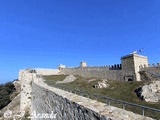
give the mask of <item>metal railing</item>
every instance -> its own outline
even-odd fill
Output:
[[[153,108],[145,106],[144,106],[137,104],[129,102],[128,102],[121,100],[116,99],[104,96],[98,95],[84,91],[78,89],[74,89],[66,87],[59,85],[51,85],[56,88],[57,88],[70,92],[83,96],[90,98],[93,98],[93,96],[96,100],[101,99],[105,100],[106,101],[105,104],[110,105],[111,105],[111,102],[115,102],[121,104],[123,110],[124,108],[125,110],[125,106],[128,105],[132,107],[136,107],[141,109],[141,115],[146,116],[148,115],[145,115],[145,110],[153,111],[154,112],[158,112],[158,115],[160,115],[160,109]],[[118,107],[117,106],[117,105],[112,104],[112,106]],[[136,111],[130,110],[128,110],[134,112]]]

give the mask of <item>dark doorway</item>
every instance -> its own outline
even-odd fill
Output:
[[[133,81],[133,79],[131,78],[129,78],[128,81]]]

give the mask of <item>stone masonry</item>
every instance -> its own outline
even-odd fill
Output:
[[[31,106],[31,98],[32,90],[31,88],[32,82],[37,76],[38,75],[51,75],[58,74],[59,72],[59,70],[55,69],[23,69],[25,70],[20,70],[19,72],[19,76],[18,80],[19,79],[21,83],[21,96],[20,105],[20,109],[21,111],[25,110],[24,111],[28,110]]]
[[[136,54],[131,54],[121,57],[121,64],[117,64],[110,66],[88,66],[85,64],[84,66],[84,62],[81,62],[79,67],[67,68],[69,67],[62,67],[60,66],[58,67],[61,72],[61,74],[72,75],[79,75],[85,77],[93,77],[104,78],[112,80],[131,81],[140,81],[141,79],[140,72],[139,74],[140,68],[141,67],[148,67],[148,58],[145,56],[140,55]]]
[[[128,81],[127,78],[130,79],[140,81],[141,79],[139,72],[140,71],[140,67],[143,66],[148,67],[148,60],[146,56],[144,56],[136,54],[132,54],[124,56],[121,58],[122,68],[124,79],[126,81]]]
[[[35,111],[37,112],[35,113],[52,113],[56,114],[56,116],[55,120],[145,120],[152,120],[151,118],[142,116],[122,109],[111,106],[109,106],[103,103],[98,102],[98,101],[87,98],[62,90],[52,87],[51,87],[41,81],[44,81],[40,78],[33,80],[32,89],[32,112]]]
[[[38,75],[34,69],[28,69],[26,70],[21,70],[19,73],[19,77],[23,83],[24,81],[26,87],[23,87],[24,83],[21,87],[22,87],[21,96],[21,107],[20,105],[21,110],[26,110],[26,108],[30,109],[32,120],[36,120],[41,119],[37,117],[41,117],[37,114],[41,114],[46,113],[43,117],[45,118],[40,118],[46,120],[47,114],[52,114],[56,115],[55,118],[51,118],[52,120],[104,120],[152,120],[151,118],[142,116],[122,109],[111,106],[109,106],[103,103],[98,102],[98,101],[87,98],[65,91],[49,86],[43,82],[43,79]],[[49,120],[50,118],[47,118]]]

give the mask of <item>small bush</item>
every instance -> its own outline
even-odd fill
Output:
[[[0,109],[1,109],[7,105],[11,102],[11,100],[10,96],[15,90],[14,84],[11,82],[9,82],[5,84],[1,84],[0,87]]]

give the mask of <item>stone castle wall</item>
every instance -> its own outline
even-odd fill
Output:
[[[49,69],[37,68],[39,69],[35,69],[37,74],[42,75],[54,75],[59,73],[60,71],[57,69]]]
[[[150,118],[135,114],[132,112],[126,111],[126,110],[107,105],[103,103],[97,102],[99,101],[94,100],[81,96],[62,90],[52,87],[51,87],[44,83],[42,78],[35,78],[32,84],[32,98],[31,105],[32,113],[41,114],[47,113],[50,114],[54,114],[56,118],[52,118],[47,120],[123,120],[136,120],[134,119],[140,120],[144,120],[142,119],[149,120],[153,120]],[[36,120],[36,118],[32,118],[32,120]],[[45,117],[44,120],[46,119]]]
[[[160,73],[160,66],[158,67],[149,67],[141,68],[141,70],[146,70],[151,71],[156,73]]]
[[[25,110],[29,109],[29,108],[31,105],[31,95],[32,91],[31,84],[32,86],[32,81],[37,78],[37,75],[54,75],[59,73],[59,70],[57,69],[23,69],[25,70],[20,70],[19,72],[19,76],[18,78],[21,82],[21,95],[20,106],[20,110]]]
[[[35,78],[36,74],[32,73],[28,70],[20,70],[19,72],[19,76],[18,80],[19,79],[21,83],[21,90],[20,105],[20,110],[23,111],[27,111],[31,106],[31,93],[32,89],[31,91],[31,86],[33,79],[34,76]]]
[[[85,77],[93,77],[102,78],[106,78],[110,80],[121,80],[125,79],[123,77],[123,73],[121,69],[117,67],[109,67],[111,68],[107,67],[78,67],[76,68],[63,68],[59,71],[61,71],[61,74],[72,75],[79,75]]]
[[[112,80],[116,80],[135,81],[139,81],[141,80],[141,76],[139,72],[140,72],[142,66],[143,67],[149,67],[148,64],[148,58],[145,56],[140,55],[136,54],[131,54],[121,57],[121,64],[117,64],[110,66],[89,66],[71,67],[73,68],[65,67],[67,68],[58,66],[61,72],[61,74],[72,75],[79,75],[85,77],[93,77],[104,78]],[[160,67],[160,63],[156,65],[159,65]]]

